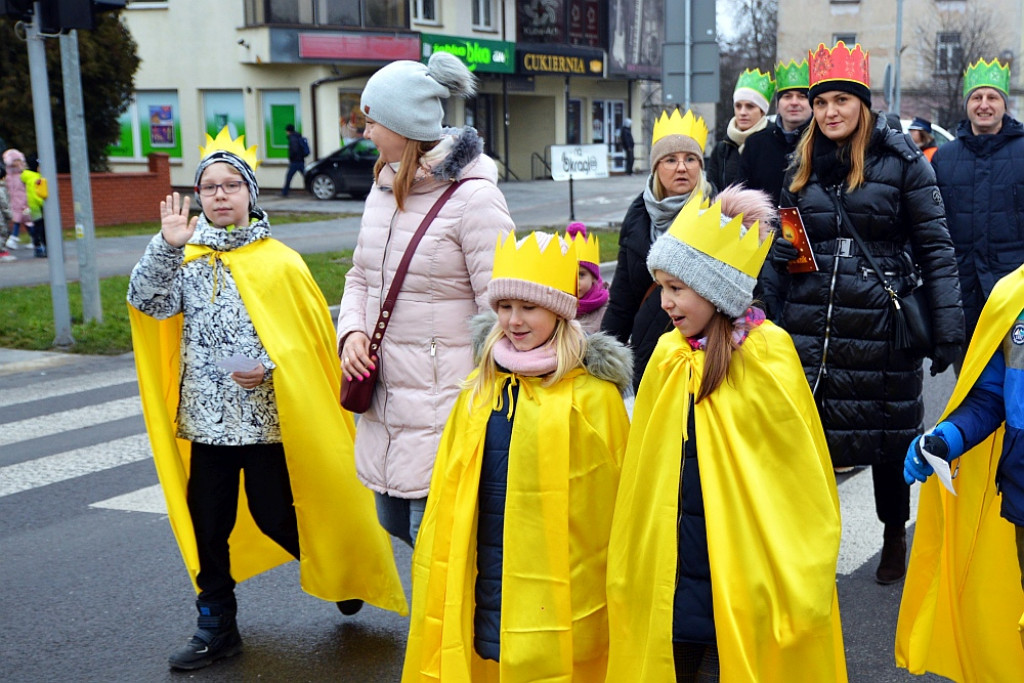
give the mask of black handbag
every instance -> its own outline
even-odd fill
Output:
[[[379,350],[396,301],[413,255],[423,236],[441,208],[448,200],[462,181],[457,181],[452,183],[435,202],[424,218],[407,246],[384,301],[376,325],[370,335],[370,356],[376,356],[376,361],[368,376],[359,381],[348,382],[343,376],[340,394],[340,402],[343,408],[353,413],[364,413],[370,408],[382,361]]]
[[[922,291],[920,283],[907,293],[901,295],[890,285],[883,270],[871,254],[842,205],[841,199],[837,199],[836,203],[844,225],[850,233],[878,278],[881,285],[890,298],[890,326],[895,348],[922,357],[930,355],[933,347],[930,308],[926,292]]]

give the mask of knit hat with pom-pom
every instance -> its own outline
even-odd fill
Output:
[[[444,112],[442,101],[452,96],[470,97],[476,93],[476,78],[456,56],[446,52],[435,52],[426,64],[409,60],[399,60],[385,66],[369,78],[361,97],[361,108],[366,117],[403,137],[420,141],[435,141],[441,138]]]

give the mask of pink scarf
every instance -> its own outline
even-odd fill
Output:
[[[557,367],[557,359],[553,345],[548,343],[527,351],[518,351],[507,337],[503,337],[493,346],[493,358],[498,365],[512,373],[530,377],[543,376],[554,372]]]
[[[578,304],[577,315],[583,315],[597,310],[607,302],[609,298],[609,291],[606,285],[599,277],[594,284],[584,297],[578,299]]]
[[[766,320],[766,316],[763,310],[755,307],[749,307],[745,314],[734,319],[733,323],[734,327],[732,335],[733,339],[737,346],[742,345],[746,338],[750,329],[757,327]],[[706,349],[707,340],[706,336],[698,339],[691,338],[687,338],[688,343],[692,349],[697,350]]]

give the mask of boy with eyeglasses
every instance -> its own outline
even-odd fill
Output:
[[[196,199],[203,213],[189,218],[190,199],[174,193],[161,202],[161,228],[131,274],[128,295],[141,398],[157,470],[165,493],[171,524],[198,593],[198,626],[194,636],[168,659],[172,669],[194,670],[241,652],[242,643],[236,622],[235,583],[292,559],[300,559],[301,587],[312,595],[335,602],[344,615],[355,614],[365,601],[405,614],[406,603],[386,532],[377,524],[372,494],[356,480],[353,453],[354,423],[338,404],[340,380],[332,322],[323,296],[298,253],[271,238],[267,214],[257,205],[256,146],[245,149],[243,137],[233,141],[225,128],[205,146],[195,178]],[[240,475],[244,472],[245,498],[240,506]]]

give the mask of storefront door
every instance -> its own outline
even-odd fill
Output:
[[[623,122],[625,105],[623,100],[592,100],[592,143],[597,144],[605,144],[609,154],[609,170],[613,172],[625,172],[625,154],[618,136]]]

